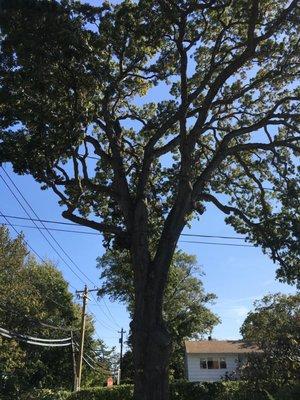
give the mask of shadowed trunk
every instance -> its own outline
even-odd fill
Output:
[[[156,292],[157,284],[150,278],[147,283],[147,294],[143,295],[141,290],[135,305],[135,314],[131,325],[133,336],[133,352],[135,371],[135,377],[134,400],[167,400],[169,396],[168,369],[171,352],[171,338],[162,317],[162,296]]]
[[[148,243],[148,211],[145,201],[140,201],[137,205],[135,213],[132,246],[131,252],[134,274],[135,298],[135,306],[133,320],[131,323],[133,354],[135,373],[134,400],[168,400],[169,395],[168,374],[168,370],[171,351],[171,338],[163,319],[162,313],[164,292],[167,282],[168,269],[171,259],[163,264],[154,263],[151,259]]]

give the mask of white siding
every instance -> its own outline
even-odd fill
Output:
[[[242,354],[236,355],[238,354],[188,354],[186,362],[187,368],[187,376],[189,381],[194,382],[211,382],[220,380],[226,373],[230,373],[236,370],[237,364],[237,360],[243,358]],[[200,358],[208,358],[206,357],[221,358],[225,358],[227,369],[204,369],[200,368]]]

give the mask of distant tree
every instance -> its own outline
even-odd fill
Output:
[[[169,273],[167,286],[165,290],[163,306],[163,315],[171,335],[173,344],[172,353],[170,364],[170,374],[177,379],[184,378],[184,348],[183,344],[184,340],[192,338],[199,338],[206,334],[210,333],[214,326],[219,322],[218,318],[208,307],[216,297],[214,294],[205,292],[202,281],[198,277],[202,275],[200,268],[197,265],[196,257],[180,251],[176,251],[173,258]],[[124,252],[109,251],[103,256],[98,258],[98,266],[101,271],[101,278],[102,286],[98,294],[101,296],[108,295],[114,300],[118,300],[126,304],[131,317],[134,311],[134,287],[133,282],[134,278],[130,262],[130,255],[128,251]],[[127,353],[125,363],[128,359],[132,360]],[[126,373],[128,377],[133,375]]]
[[[103,1],[98,8],[72,0],[1,0],[0,121],[0,162],[11,162],[16,173],[31,174],[42,187],[53,190],[64,208],[63,216],[73,222],[95,229],[104,235],[104,243],[120,250],[129,249],[134,273],[135,305],[132,325],[136,400],[168,400],[168,369],[172,340],[165,326],[162,309],[169,268],[182,230],[195,216],[201,218],[208,203],[224,214],[227,223],[272,257],[279,265],[277,277],[292,284],[299,280],[300,231],[299,198],[299,86],[299,0],[155,0],[123,1],[115,6]]]
[[[134,365],[133,354],[131,349],[128,349],[124,354],[122,360],[122,383],[130,383],[134,382],[134,374],[135,376]]]
[[[241,333],[244,339],[255,343],[263,350],[263,354],[250,357],[247,364],[242,369],[242,373],[244,378],[250,381],[259,383],[264,382],[269,382],[280,386],[289,383],[299,381],[300,377],[300,295],[290,295],[276,294],[263,297],[262,300],[256,301],[254,311],[251,311],[246,318],[241,328]]]
[[[22,236],[11,240],[8,230],[0,225],[0,326],[11,331],[38,337],[51,338],[58,338],[70,336],[70,331],[62,331],[45,326],[45,324],[60,327],[74,327],[74,339],[78,341],[80,321],[80,308],[72,301],[72,295],[68,290],[68,285],[60,273],[51,262],[40,265],[28,252]],[[57,348],[38,347],[0,336],[0,396],[9,399],[13,398],[17,400],[20,394],[35,388],[54,388],[73,389],[73,369],[71,347]],[[85,354],[89,355],[96,359],[94,351],[100,349],[103,343],[93,339],[94,326],[90,317],[88,316]],[[93,381],[104,382],[107,372],[100,371],[96,373],[88,367],[84,367],[83,378],[83,385]],[[98,356],[98,364],[107,362]]]

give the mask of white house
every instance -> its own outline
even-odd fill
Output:
[[[191,382],[212,382],[220,380],[226,373],[230,374],[236,371],[238,365],[245,362],[247,358],[247,354],[261,352],[256,346],[250,345],[242,341],[232,340],[204,340],[200,341],[185,341],[185,358],[187,379]]]

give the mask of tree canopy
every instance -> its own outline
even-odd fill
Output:
[[[279,293],[274,295],[267,295],[260,300],[255,302],[253,311],[248,314],[241,328],[241,333],[244,339],[257,344],[263,351],[263,355],[254,356],[249,358],[249,364],[244,367],[242,371],[243,376],[248,380],[256,382],[270,382],[276,385],[284,385],[299,380],[300,360],[300,295],[284,295]]]
[[[172,228],[171,217],[180,212],[183,193],[185,198],[184,216],[189,216],[194,212],[202,214],[206,203],[212,203],[225,214],[228,222],[254,242],[269,250],[273,259],[280,262],[279,276],[291,282],[299,277],[299,240],[299,89],[297,84],[299,53],[299,9],[296,1],[221,1],[163,1],[143,0],[136,3],[125,0],[115,7],[104,1],[100,8],[73,2],[2,0],[1,29],[1,161],[11,161],[17,173],[30,173],[46,188],[52,188],[66,207],[65,217],[105,232],[107,238],[115,237],[126,246],[133,228],[133,204],[141,197],[147,199],[149,238],[160,248]],[[161,99],[149,102],[146,93],[161,82]],[[95,170],[87,166],[89,155],[96,155]],[[164,164],[163,157],[168,154],[169,162]],[[87,218],[93,215],[100,218],[93,221]]]
[[[62,215],[69,220],[102,232],[105,244],[121,250],[129,249],[134,272],[135,306],[133,321],[134,355],[136,370],[135,399],[168,399],[167,373],[171,341],[162,317],[163,294],[167,283],[169,267],[181,232],[191,219],[204,213],[206,205],[210,204],[223,213],[227,223],[268,254],[278,264],[277,277],[292,284],[299,282],[300,229],[299,142],[299,7],[299,0],[140,0],[136,2],[125,0],[114,6],[105,1],[98,7],[70,0],[1,0],[0,121],[0,162],[12,162],[15,173],[32,175],[44,189],[52,189],[64,208]]]
[[[7,229],[0,226],[0,324],[1,328],[17,333],[34,337],[57,339],[70,336],[70,329],[74,329],[74,338],[75,342],[79,340],[79,331],[81,315],[79,306],[73,302],[72,295],[68,290],[68,285],[60,273],[50,261],[41,265],[29,254],[22,236],[11,240]],[[20,394],[35,388],[60,388],[69,390],[73,388],[73,361],[70,347],[56,348],[51,348],[35,346],[12,339],[6,339],[0,335],[0,394],[8,399],[13,398],[17,399]],[[104,382],[108,367],[107,361],[100,355],[96,358],[94,351],[103,349],[104,343],[93,338],[94,328],[92,320],[88,317],[85,347],[85,354],[93,358],[99,364],[107,364],[98,372],[84,367],[84,384]]]

